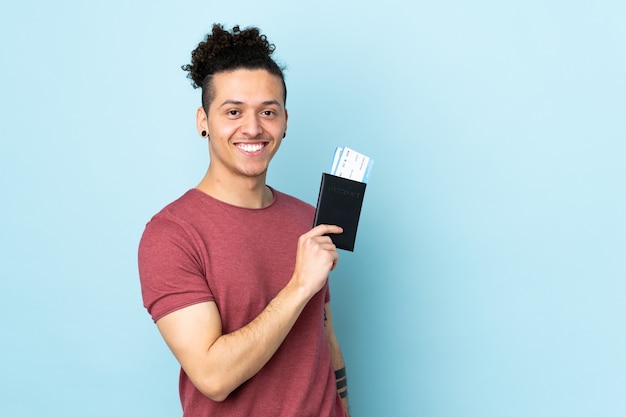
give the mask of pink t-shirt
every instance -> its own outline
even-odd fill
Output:
[[[139,248],[139,268],[144,304],[154,321],[176,310],[201,302],[214,301],[219,309],[224,333],[230,333],[246,325],[259,314],[291,278],[294,269],[298,237],[312,228],[314,207],[273,189],[275,200],[270,206],[260,209],[250,209],[233,206],[217,200],[193,188],[158,213],[146,226]],[[214,402],[197,390],[181,368],[180,397],[185,417],[218,416],[240,417],[287,416],[344,416],[342,404],[336,390],[334,373],[330,361],[330,354],[323,324],[323,307],[330,297],[327,285],[310,300],[281,346],[269,362],[253,377],[238,388],[223,402]]]

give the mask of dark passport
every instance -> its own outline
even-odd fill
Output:
[[[332,241],[338,248],[350,251],[354,251],[357,230],[366,184],[361,182],[351,180],[325,173],[323,173],[318,198],[316,211],[315,215],[314,226],[321,224],[337,225],[343,228],[343,234],[330,234]]]

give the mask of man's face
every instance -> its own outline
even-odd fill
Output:
[[[281,79],[265,70],[252,70],[241,69],[233,71],[215,74],[212,79],[215,95],[213,101],[210,103],[207,120],[201,121],[203,111],[199,111],[199,129],[201,123],[206,123],[208,128],[211,165],[210,169],[224,179],[236,177],[264,177],[270,161],[279,148],[287,126],[287,115],[283,99],[284,93]]]

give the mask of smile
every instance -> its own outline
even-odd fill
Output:
[[[262,142],[263,143],[240,143],[236,144],[237,147],[245,152],[250,153],[258,152],[266,146],[266,143]]]

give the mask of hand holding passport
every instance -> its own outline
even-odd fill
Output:
[[[370,158],[347,147],[338,147],[335,152],[330,174],[323,172],[315,215],[314,226],[325,224],[337,225],[343,228],[343,234],[330,235],[333,242],[338,248],[350,251],[354,251],[357,229],[367,181],[373,162]]]

